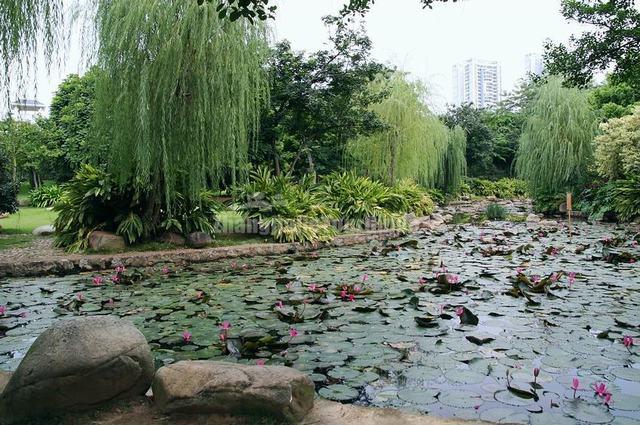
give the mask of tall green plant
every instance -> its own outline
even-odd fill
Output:
[[[422,84],[408,82],[404,74],[396,73],[390,80],[379,78],[371,84],[370,90],[374,92],[388,91],[389,95],[379,103],[372,106],[372,110],[386,125],[386,129],[370,136],[358,138],[350,142],[347,148],[352,160],[352,166],[361,174],[365,174],[390,184],[403,179],[411,179],[426,187],[435,187],[444,173],[444,158],[447,152],[449,140],[447,128],[428,108],[423,101],[426,96],[426,89]]]
[[[461,186],[462,182],[467,170],[466,153],[466,147],[467,143],[466,134],[463,128],[459,126],[455,126],[449,133],[449,140],[446,155],[444,159],[444,168],[442,178],[440,185],[447,193],[457,193]]]
[[[227,178],[233,181],[246,162],[250,140],[257,130],[260,110],[267,96],[266,76],[262,67],[266,45],[265,29],[260,25],[251,25],[245,21],[232,22],[219,18],[216,9],[218,1],[203,2],[174,0],[100,0],[96,14],[97,37],[99,42],[98,65],[102,70],[96,82],[96,127],[100,134],[108,138],[112,147],[112,171],[119,185],[133,184],[138,190],[150,189],[156,197],[155,204],[170,206],[172,194],[176,189],[189,198],[195,198],[205,184],[218,184]]]
[[[527,182],[534,196],[553,195],[569,190],[575,190],[583,184],[593,157],[592,142],[597,130],[596,118],[590,106],[587,93],[579,89],[563,87],[562,79],[553,76],[540,90],[532,106],[521,138],[517,157],[516,170],[518,175]]]

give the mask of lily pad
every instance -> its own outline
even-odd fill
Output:
[[[323,397],[330,400],[344,402],[355,400],[359,397],[359,392],[351,387],[344,385],[338,384],[336,385],[332,385],[322,388],[318,392],[318,394]]]
[[[563,412],[574,419],[587,423],[596,424],[605,424],[613,421],[614,417],[602,403],[596,404],[588,402],[582,399],[572,399],[564,403]]]

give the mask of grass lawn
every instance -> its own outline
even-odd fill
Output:
[[[24,235],[16,234],[4,235],[0,232],[0,251],[5,249],[16,248],[20,248],[28,246],[35,237],[31,235]]]
[[[0,235],[5,234],[31,234],[34,229],[42,225],[53,224],[54,221],[57,215],[55,212],[42,208],[22,207],[18,212],[9,216],[8,218],[0,219]]]

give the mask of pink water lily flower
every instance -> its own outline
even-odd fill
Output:
[[[568,275],[569,286],[571,287],[575,281],[577,274],[576,272],[569,272]]]
[[[459,317],[461,317],[464,313],[464,307],[458,306],[460,307],[456,307],[455,312],[455,314]]]
[[[557,282],[558,280],[558,274],[557,272],[553,272],[550,277],[550,281],[553,282]]]
[[[631,354],[631,347],[635,346],[634,345],[634,339],[630,336],[624,336],[623,339],[623,344]]]
[[[225,340],[226,342],[227,337],[225,333],[220,333],[219,336],[220,341],[224,342]]]
[[[264,367],[266,362],[264,359],[257,359],[256,361],[256,365],[260,367]]]
[[[355,301],[355,297],[354,294],[349,294],[348,297],[348,301],[353,302]]]
[[[170,273],[170,269],[166,266],[165,265],[162,269],[162,273],[165,274],[165,275]]]
[[[368,274],[364,273],[366,274],[363,274],[362,278],[361,278],[363,283],[367,281],[368,281],[369,278]]]
[[[605,397],[609,392],[607,388],[605,383],[596,383],[593,388],[596,394],[601,397]]]
[[[225,331],[228,331],[232,326],[230,322],[225,320],[219,326],[219,328]]]
[[[631,242],[631,246],[633,247],[637,247],[638,245],[638,241],[636,240],[632,240]]]
[[[541,279],[540,275],[533,275],[532,274],[531,279],[534,283],[538,283],[542,280]]]
[[[190,342],[192,338],[192,334],[187,330],[185,330],[182,334],[183,341],[186,343],[188,343]]]
[[[79,301],[84,301],[85,299],[84,294],[82,293],[77,293],[76,296],[76,300]]]
[[[522,267],[517,267],[516,270],[516,274],[518,275],[523,274],[525,269]]]
[[[347,291],[343,289],[343,290],[340,291],[340,297],[343,299],[347,297]]]
[[[111,278],[110,278],[113,283],[119,283],[120,281],[120,276],[116,274],[116,275],[111,276]]]
[[[356,285],[356,286],[353,287],[353,291],[356,293],[360,293],[361,291],[361,287]]]
[[[604,398],[604,404],[609,408],[612,403],[612,395],[611,393],[607,393]]]
[[[458,284],[460,281],[460,276],[456,274],[447,274],[446,276],[448,284]]]
[[[539,375],[540,373],[540,368],[537,367],[533,369],[534,381],[534,383],[536,379]]]
[[[276,310],[277,309],[281,309],[284,308],[284,305],[282,301],[277,301],[275,305]]]
[[[101,276],[94,276],[92,280],[94,286],[99,286],[103,284],[103,277]]]
[[[7,310],[7,307],[4,305],[0,305],[0,316],[6,315],[5,314]]]
[[[289,330],[289,334],[291,338],[297,337],[299,334],[296,328],[292,328]]]
[[[421,285],[421,287],[426,285],[426,279],[422,277],[420,277],[418,281],[419,285],[420,287]]]
[[[579,388],[579,380],[576,376],[572,379],[572,383],[571,388],[574,391],[573,396],[575,399],[576,392]]]
[[[311,284],[308,286],[308,290],[311,292],[316,292],[317,289],[317,285],[315,284]]]
[[[115,268],[116,273],[123,273],[126,269],[124,265],[120,264],[121,265],[117,265]]]
[[[113,308],[114,306],[114,301],[111,297],[106,303],[106,307],[109,308]]]

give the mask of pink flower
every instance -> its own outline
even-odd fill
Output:
[[[204,298],[204,292],[202,291],[196,291],[196,299],[200,300]]]
[[[634,346],[634,341],[632,337],[630,336],[624,336],[623,339],[623,345],[628,349],[633,346]]]
[[[28,314],[25,310],[25,312],[21,312],[19,315],[19,317],[24,318],[26,318]]]
[[[554,256],[558,255],[559,251],[557,248],[553,247],[550,252],[551,255]]]
[[[219,336],[220,341],[224,342],[224,340],[225,342],[227,337],[225,333],[220,333]]]
[[[94,286],[99,286],[103,284],[103,278],[100,276],[94,276],[92,280]]]
[[[85,299],[84,294],[80,293],[77,293],[76,296],[76,300],[79,301],[84,301]]]
[[[456,307],[455,312],[455,314],[459,317],[461,317],[464,313],[464,307],[458,306],[460,307]]]
[[[631,242],[631,246],[633,247],[637,247],[638,245],[638,241],[636,240],[632,240]]]
[[[106,307],[109,308],[113,308],[114,306],[114,301],[111,297],[106,303]]]
[[[447,274],[446,276],[448,284],[458,284],[460,281],[460,276],[455,274]]]
[[[292,328],[289,330],[289,334],[291,338],[297,337],[299,334],[297,330],[298,329]]]
[[[353,291],[356,293],[360,293],[361,291],[361,290],[360,286],[357,286],[357,285],[353,287]]]
[[[607,393],[604,398],[604,403],[608,408],[612,403],[612,395],[611,393]]]
[[[341,290],[340,293],[340,297],[343,299],[347,297],[347,291],[345,290]]]
[[[228,331],[232,326],[229,321],[223,321],[219,326],[219,328],[225,331]]]
[[[531,279],[534,283],[538,283],[542,280],[541,279],[540,275],[533,275],[532,274]]]
[[[311,284],[308,286],[308,290],[311,292],[316,292],[317,289],[317,285],[315,284]]]
[[[637,261],[633,258],[631,258],[630,260],[629,258],[629,263],[634,263]]]
[[[594,390],[595,392],[598,396],[602,397],[606,396],[609,392],[608,391],[605,383],[597,383],[594,386]]]
[[[425,279],[422,277],[420,277],[418,281],[418,282],[421,287],[426,285],[426,279]]]
[[[182,334],[183,341],[186,343],[188,343],[190,342],[192,338],[192,334],[189,331],[185,330]]]
[[[264,367],[266,362],[264,359],[257,359],[256,361],[256,365],[260,367]]]
[[[5,314],[7,310],[7,307],[4,305],[0,305],[0,316],[6,315]]]
[[[516,274],[518,275],[523,274],[525,269],[523,267],[519,267],[517,268],[516,269]]]
[[[367,281],[368,281],[369,277],[368,274],[365,273],[365,275],[364,273],[361,279],[363,283]]]
[[[557,282],[558,280],[558,274],[555,272],[553,272],[550,277],[550,281],[553,282]]]
[[[575,280],[577,273],[575,272],[569,272],[568,275],[569,285],[572,286],[575,281]]]
[[[575,376],[572,380],[571,390],[572,388],[573,390],[573,396],[575,399],[576,393],[576,392],[579,388],[579,379],[576,377]]]
[[[165,265],[162,269],[162,273],[165,274],[169,274],[170,272],[169,268],[166,266]]]
[[[536,378],[538,377],[540,372],[540,368],[537,367],[533,369],[533,373],[535,379]]]
[[[116,273],[123,273],[126,269],[124,265],[120,264],[121,265],[117,265],[115,268]]]
[[[120,276],[116,274],[116,275],[111,276],[111,278],[110,278],[113,283],[119,283],[120,279]]]
[[[353,302],[355,301],[355,297],[354,294],[349,294],[348,297],[348,301]]]
[[[275,305],[276,309],[280,309],[284,308],[283,302],[281,301],[277,301]]]

